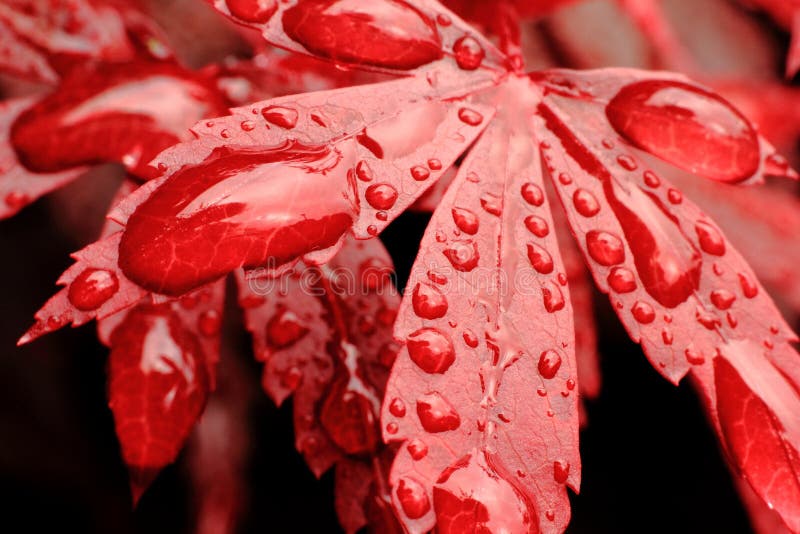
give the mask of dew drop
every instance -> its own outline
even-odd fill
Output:
[[[524,200],[529,204],[533,206],[541,206],[544,201],[544,195],[542,189],[537,185],[531,182],[527,182],[521,186],[521,194]]]
[[[224,129],[220,131],[220,136],[225,139],[228,139],[230,136],[230,134],[228,130],[226,129]]]
[[[453,219],[457,227],[462,231],[473,236],[477,233],[479,226],[479,220],[476,214],[470,210],[456,207],[451,210]]]
[[[446,249],[442,252],[456,270],[464,272],[469,272],[477,266],[479,259],[479,254],[476,243],[470,240],[464,240],[462,241],[454,241],[451,248]]]
[[[477,348],[479,341],[475,333],[468,329],[463,332],[463,337],[465,344],[471,348]]]
[[[637,169],[637,165],[635,161],[631,156],[627,155],[621,155],[616,158],[618,163],[624,170],[633,171]]]
[[[554,461],[554,479],[558,484],[563,484],[567,481],[569,474],[570,469],[570,465],[568,462]]]
[[[758,293],[758,286],[751,277],[747,274],[743,273],[739,273],[738,277],[743,294],[746,298],[751,299],[755,297]]]
[[[437,284],[442,285],[447,282],[447,278],[443,275],[432,270],[427,271],[427,276],[429,280]]]
[[[246,131],[251,131],[255,128],[255,124],[253,121],[249,120],[245,120],[240,123],[241,130]]]
[[[275,0],[226,0],[225,2],[232,16],[236,18],[250,23],[263,24],[269,21],[278,8]]]
[[[556,375],[561,365],[562,361],[561,356],[554,350],[550,349],[542,352],[537,365],[538,371],[541,376],[546,379],[553,379]]]
[[[294,344],[309,332],[308,328],[301,324],[295,313],[286,309],[281,309],[267,322],[266,329],[266,339],[270,346],[280,349],[286,348]]]
[[[724,255],[726,249],[724,240],[718,230],[709,223],[704,221],[700,221],[696,224],[695,228],[701,249],[706,253],[718,256]]]
[[[570,390],[574,390],[576,386],[576,384],[575,380],[571,379],[568,379],[566,382],[567,389]]]
[[[367,233],[372,236],[377,236],[378,234],[378,227],[375,225],[369,225],[367,228]]]
[[[399,427],[397,423],[391,422],[386,425],[386,432],[391,435],[393,435],[397,433],[399,429]]]
[[[24,193],[18,192],[10,192],[5,196],[4,201],[7,206],[13,210],[18,210],[27,205],[31,201],[30,196]]]
[[[653,308],[650,304],[641,301],[637,301],[631,309],[632,315],[636,321],[642,324],[648,324],[653,322],[655,318],[655,312]]]
[[[591,217],[599,213],[600,207],[598,202],[592,193],[584,189],[580,188],[575,190],[573,197],[573,203],[577,212],[585,217]]]
[[[542,286],[543,302],[545,308],[547,312],[552,313],[559,311],[565,307],[565,300],[561,289],[551,281],[548,281]]]
[[[428,167],[432,170],[440,170],[442,167],[441,161],[437,159],[429,159],[427,162]]]
[[[681,203],[683,198],[682,193],[679,191],[672,188],[668,190],[667,196],[670,203],[677,205]]]
[[[285,129],[291,129],[295,127],[298,119],[298,112],[294,109],[281,106],[269,106],[261,110],[262,115],[266,121],[270,123]]]
[[[73,306],[82,311],[89,311],[96,310],[113,296],[119,290],[119,282],[115,273],[104,269],[87,268],[80,273],[73,281],[70,285],[68,291],[68,299]]]
[[[375,215],[376,219],[377,219],[381,221],[386,221],[388,220],[388,216],[387,212],[383,211],[377,211]]]
[[[408,442],[407,447],[409,454],[413,460],[418,461],[422,459],[426,456],[428,452],[428,448],[426,444],[418,438],[414,438]]]
[[[548,274],[553,272],[554,264],[551,256],[547,250],[540,246],[534,243],[527,243],[527,255],[530,262],[536,271],[542,274]]]
[[[618,293],[628,293],[634,291],[637,286],[634,274],[629,269],[622,267],[613,267],[607,277],[607,281],[611,289]]]
[[[430,177],[430,171],[426,167],[419,165],[411,167],[410,171],[412,178],[417,181],[423,181]]]
[[[674,337],[671,331],[670,330],[666,328],[662,330],[662,340],[665,345],[670,345],[673,343]]]
[[[450,337],[436,328],[427,327],[416,330],[406,338],[409,356],[414,363],[424,371],[431,374],[443,374],[455,362],[455,351]]]
[[[475,70],[480,66],[485,56],[485,52],[483,48],[477,40],[470,36],[463,36],[454,43],[453,50],[456,62],[461,69],[468,70]]]
[[[699,323],[709,330],[714,330],[720,326],[721,326],[721,322],[719,318],[712,312],[707,311],[701,307],[699,305],[696,310],[696,318]]]
[[[460,108],[458,112],[458,118],[463,122],[471,126],[477,126],[481,124],[483,120],[483,116],[478,112],[469,108]]]
[[[568,185],[572,183],[572,178],[569,174],[561,172],[558,177],[558,181],[563,185]]]
[[[750,177],[758,169],[760,151],[756,132],[747,120],[725,100],[717,95],[686,83],[669,80],[646,80],[624,86],[606,107],[606,114],[613,128],[634,145],[690,172],[716,180],[727,182],[738,182]]]
[[[431,320],[443,317],[447,313],[448,307],[448,303],[446,297],[438,288],[426,283],[417,283],[412,294],[412,304],[415,314],[421,318]]]
[[[421,396],[416,402],[416,409],[421,425],[427,432],[436,433],[455,430],[460,426],[460,417],[453,406],[437,392],[431,392]]]
[[[419,519],[429,512],[431,507],[429,498],[423,486],[418,482],[412,478],[404,477],[399,480],[396,490],[396,496],[405,515],[411,519]]]
[[[500,216],[502,212],[502,199],[498,196],[491,193],[484,193],[480,198],[480,203],[482,207],[486,212],[496,216]]]
[[[591,230],[586,235],[586,241],[589,254],[597,263],[606,266],[610,266],[622,263],[625,259],[625,253],[622,241],[616,236],[608,232],[596,230]]]
[[[710,297],[711,302],[717,309],[722,310],[726,310],[730,308],[737,297],[731,292],[727,290],[723,289],[718,289],[711,292]]]
[[[299,385],[303,375],[302,371],[296,366],[292,366],[285,371],[281,376],[281,382],[284,387],[292,391],[296,390]]]
[[[356,166],[356,175],[359,180],[366,182],[372,181],[374,178],[374,174],[371,168],[367,162],[361,159]]]
[[[652,188],[656,188],[660,186],[660,180],[656,174],[649,170],[644,172],[643,178],[644,176],[644,181],[646,185]]]
[[[544,218],[534,215],[529,215],[524,219],[524,223],[529,232],[530,232],[536,236],[542,238],[547,236],[549,232],[549,228],[548,224]]]
[[[701,353],[697,351],[692,348],[687,348],[684,352],[685,357],[688,363],[695,365],[700,365],[704,363],[705,359]]]
[[[391,185],[387,183],[371,184],[366,190],[365,197],[368,203],[374,208],[378,210],[387,210],[393,207],[397,199],[398,195],[397,190]]]

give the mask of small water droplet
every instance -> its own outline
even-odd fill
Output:
[[[726,247],[725,246],[725,242],[719,231],[706,221],[700,221],[696,224],[695,228],[701,249],[706,253],[718,256],[724,255]]]
[[[660,180],[656,174],[649,170],[646,170],[643,175],[645,184],[652,188],[656,188],[660,186]]]
[[[297,110],[281,106],[270,106],[262,109],[261,113],[265,120],[270,123],[285,129],[291,129],[295,127],[299,116]]]
[[[630,171],[635,171],[638,167],[635,160],[631,156],[622,154],[624,155],[618,155],[617,160],[618,164],[624,169]]]
[[[423,395],[416,401],[416,410],[422,427],[428,432],[437,433],[455,430],[460,426],[460,418],[454,407],[438,392],[431,392]]]
[[[574,390],[576,386],[576,381],[570,378],[566,382],[566,386],[568,390]]]
[[[577,212],[585,217],[591,217],[599,213],[600,207],[598,202],[592,193],[584,189],[580,188],[575,190],[573,197],[573,203]]]
[[[740,286],[745,297],[749,299],[754,298],[758,293],[758,286],[750,276],[750,275],[743,273],[739,273],[738,275]]]
[[[502,212],[502,199],[498,196],[491,193],[484,193],[480,198],[480,203],[482,207],[486,212],[496,216],[500,216]]]
[[[432,270],[428,270],[427,275],[428,279],[437,284],[442,285],[447,282],[447,278],[443,275]]]
[[[612,290],[618,293],[628,293],[634,291],[637,286],[634,274],[629,269],[622,267],[613,267],[607,277],[607,281]]]
[[[562,361],[561,356],[554,350],[551,349],[541,352],[537,367],[539,374],[546,379],[553,379],[556,375],[561,365]]]
[[[479,341],[475,333],[468,329],[463,332],[463,337],[465,344],[471,348],[477,348]]]
[[[377,236],[378,234],[378,227],[375,225],[369,225],[367,228],[367,233],[372,236]]]
[[[541,206],[544,201],[544,195],[542,189],[537,185],[531,182],[527,182],[521,186],[521,194],[524,200],[529,204],[533,206]]]
[[[443,317],[447,313],[448,307],[448,303],[444,294],[437,288],[426,283],[417,283],[412,294],[412,306],[416,315],[421,318],[431,320]]]
[[[738,324],[738,320],[733,316],[731,312],[726,313],[726,318],[730,327],[735,329]]]
[[[670,203],[677,205],[681,203],[683,198],[682,193],[679,191],[672,188],[668,190],[667,196]]]
[[[253,121],[249,120],[245,120],[240,123],[241,130],[246,131],[251,131],[255,128],[255,124]]]
[[[558,177],[558,181],[563,185],[568,185],[572,183],[572,178],[569,174],[561,172]]]
[[[554,268],[554,264],[551,256],[547,250],[540,246],[534,243],[527,243],[527,256],[532,266],[541,274],[548,274],[552,272]]]
[[[726,310],[730,308],[737,297],[731,292],[727,290],[723,289],[718,289],[711,292],[710,297],[711,302],[717,309],[722,310]]]
[[[378,183],[370,185],[366,190],[365,197],[368,203],[374,208],[380,210],[387,210],[393,207],[397,199],[398,195],[397,190],[391,185],[387,183]]]
[[[565,300],[561,289],[551,281],[547,281],[542,287],[543,301],[544,306],[547,312],[552,313],[562,310],[565,306]]]
[[[555,518],[555,514],[553,510],[546,510],[545,515],[546,519],[552,522]]]
[[[299,385],[303,375],[302,371],[296,366],[292,366],[284,372],[281,378],[281,382],[284,387],[292,391],[296,390]]]
[[[9,192],[5,197],[4,201],[7,206],[13,210],[18,210],[27,205],[31,201],[30,196],[24,193],[18,192]]]
[[[477,126],[481,124],[483,120],[483,116],[478,112],[469,108],[460,108],[458,112],[458,116],[461,121],[471,126]]]
[[[441,161],[437,159],[432,158],[427,161],[427,163],[428,167],[432,170],[440,170],[442,167]]]
[[[115,273],[104,269],[87,268],[80,273],[71,283],[68,290],[68,299],[73,306],[82,311],[91,311],[95,310],[101,306],[113,296],[119,290],[119,282]]]
[[[454,43],[453,50],[455,56],[456,62],[461,69],[468,70],[475,70],[480,66],[485,56],[485,51],[478,41],[474,38],[468,35],[460,38]]]
[[[685,357],[688,363],[695,365],[700,365],[704,363],[705,359],[701,353],[692,348],[687,348],[684,352]]]
[[[586,241],[589,254],[597,263],[606,266],[610,266],[622,263],[625,259],[625,252],[622,241],[615,235],[605,231],[591,230],[586,235]]]
[[[438,14],[436,18],[437,21],[440,26],[446,27],[451,25],[451,20],[449,16],[445,14]]]
[[[412,459],[418,461],[422,459],[426,456],[428,452],[428,448],[426,444],[418,438],[414,438],[408,442],[407,447],[408,452]]]
[[[384,211],[377,211],[375,215],[376,219],[380,221],[387,221],[388,219],[388,213]]]
[[[470,240],[464,240],[462,241],[454,241],[451,248],[445,249],[443,253],[457,271],[468,272],[477,266],[479,259],[479,254],[476,243]]]
[[[567,481],[569,474],[570,469],[570,465],[568,462],[554,461],[554,479],[558,484],[563,484]]]
[[[432,374],[443,374],[455,362],[455,351],[450,337],[436,328],[427,327],[415,331],[406,338],[409,355],[412,361],[425,372]]]
[[[365,160],[360,160],[356,166],[356,175],[359,180],[366,182],[372,181],[374,177],[374,173],[369,165]]]
[[[416,165],[411,168],[410,171],[412,178],[417,181],[423,181],[430,177],[430,172],[427,168],[420,165]]]
[[[662,330],[662,340],[665,345],[670,345],[673,343],[674,337],[672,333],[669,329],[666,328]]]
[[[246,22],[261,24],[267,23],[277,9],[277,5],[275,0],[224,0],[232,16]]]
[[[529,215],[524,219],[524,223],[527,229],[533,234],[538,237],[542,238],[548,235],[549,231],[549,226],[545,219],[541,217],[534,215]]]
[[[399,426],[395,422],[391,422],[386,425],[386,432],[391,435],[395,434],[399,431]]]
[[[655,312],[653,308],[650,304],[641,301],[637,301],[631,309],[632,314],[636,321],[642,324],[648,324],[654,321],[655,317]]]
[[[453,219],[457,227],[462,231],[473,236],[477,233],[479,226],[479,220],[476,214],[470,210],[456,207],[451,210]]]
[[[696,310],[696,318],[699,323],[709,330],[714,330],[720,326],[721,326],[721,321],[713,312],[707,311],[699,305]]]
[[[220,136],[225,139],[226,139],[230,137],[230,134],[228,130],[227,129],[223,129],[222,131],[221,129]]]

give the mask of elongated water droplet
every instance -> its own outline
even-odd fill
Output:
[[[730,308],[737,297],[731,292],[727,290],[723,289],[718,289],[711,292],[710,297],[711,302],[717,309],[722,310],[726,310]]]
[[[365,193],[365,197],[368,203],[374,208],[380,210],[387,210],[393,207],[398,196],[397,190],[391,185],[387,183],[372,184],[368,187]]]
[[[532,266],[541,274],[548,274],[552,272],[554,268],[554,264],[551,256],[547,250],[540,246],[534,243],[528,243],[527,248],[527,256]]]
[[[71,304],[76,308],[83,311],[90,311],[95,310],[111,298],[119,290],[119,282],[115,273],[102,269],[87,268],[81,272],[69,286],[68,294],[68,298]]]
[[[483,116],[478,112],[474,110],[467,108],[460,108],[458,112],[458,116],[461,121],[471,126],[476,126],[480,125],[483,120]]]
[[[460,417],[455,409],[442,395],[437,392],[431,392],[421,396],[416,402],[416,410],[422,426],[427,432],[436,433],[455,430],[460,426]]]
[[[395,69],[410,70],[432,62],[443,56],[440,39],[434,22],[420,11],[401,0],[372,0],[366,3],[350,0],[305,0],[284,11],[282,18],[283,28],[287,35],[313,53],[336,61],[370,65]]]
[[[568,478],[570,469],[570,465],[568,462],[554,461],[554,479],[557,483],[562,484],[566,482]]]
[[[448,307],[448,303],[444,294],[437,288],[426,283],[417,283],[412,294],[412,304],[415,314],[422,318],[431,320],[443,317],[447,313]]]
[[[399,480],[396,489],[397,498],[404,513],[409,519],[417,519],[422,517],[430,511],[430,501],[424,487],[418,482],[412,478],[404,477]]]
[[[548,235],[549,231],[549,226],[545,219],[541,217],[534,215],[529,215],[524,219],[524,223],[527,229],[533,234],[538,237],[542,238]]]
[[[657,175],[648,169],[643,175],[645,184],[650,187],[655,188],[659,187],[661,182]]]
[[[299,116],[297,110],[281,106],[270,106],[263,109],[261,113],[265,120],[270,123],[285,129],[291,129],[295,127]]]
[[[477,40],[470,36],[463,36],[454,43],[453,50],[457,65],[464,70],[475,70],[480,66],[485,56],[485,52],[483,48]]]
[[[727,182],[738,182],[751,176],[758,169],[760,152],[756,132],[745,117],[719,96],[689,84],[670,80],[648,80],[634,83],[622,88],[606,107],[606,115],[615,130],[633,144],[679,167],[712,179]]]
[[[549,313],[553,313],[562,309],[565,307],[565,300],[562,291],[556,284],[551,281],[548,281],[542,286],[543,302],[545,308]]]
[[[561,365],[562,361],[561,356],[556,351],[551,349],[542,352],[540,355],[537,366],[538,371],[541,376],[546,379],[553,379],[556,375]]]
[[[617,157],[617,161],[620,166],[626,170],[633,171],[637,169],[637,165],[635,160],[631,156],[627,155],[621,155]]]
[[[450,337],[436,328],[422,328],[409,335],[406,340],[410,359],[425,372],[433,374],[443,374],[455,362],[455,351]]]
[[[706,221],[700,221],[696,224],[695,228],[700,246],[703,251],[709,254],[720,256],[724,255],[726,247],[725,246],[725,242],[719,231]]]
[[[462,231],[473,236],[477,233],[479,226],[479,220],[476,214],[470,210],[456,207],[452,209],[452,217],[457,227]]]
[[[359,180],[366,182],[372,181],[374,178],[374,174],[371,168],[367,162],[361,159],[356,166],[356,175]]]
[[[470,240],[453,241],[451,248],[446,249],[442,252],[447,258],[456,270],[464,272],[469,272],[477,266],[479,259],[479,254],[476,243]]]
[[[747,274],[743,273],[739,273],[738,275],[740,286],[745,297],[749,299],[754,298],[758,293],[758,286],[751,277]]]
[[[496,216],[500,216],[502,212],[502,199],[498,196],[491,193],[484,193],[480,198],[480,202],[482,207],[486,212]]]
[[[479,341],[475,333],[468,329],[463,332],[463,337],[465,344],[471,348],[475,348],[479,345]]]

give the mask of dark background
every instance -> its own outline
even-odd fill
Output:
[[[107,351],[95,339],[93,326],[62,330],[19,349],[14,342],[30,324],[34,313],[53,292],[55,279],[69,264],[68,253],[81,247],[95,229],[80,212],[66,225],[58,202],[86,186],[86,178],[52,199],[41,201],[0,225],[0,464],[0,532],[171,533],[193,532],[193,511],[185,457],[163,471],[134,512],[131,508],[127,480],[106,401],[104,369]],[[581,496],[573,498],[573,519],[567,533],[608,533],[661,532],[746,534],[751,531],[714,437],[688,383],[674,388],[651,368],[638,346],[631,342],[612,313],[605,296],[596,300],[605,384],[599,400],[588,405],[589,427],[582,434],[583,479]],[[264,395],[257,395],[250,418],[255,448],[248,473],[251,505],[243,518],[240,532],[340,532],[333,509],[331,473],[316,481],[294,449],[290,405],[277,410]],[[401,282],[407,276],[427,217],[407,213],[382,235],[395,260]],[[247,338],[238,324],[240,318],[232,308],[226,326],[242,349],[231,353],[246,362],[252,387],[258,389],[259,367],[251,361]]]

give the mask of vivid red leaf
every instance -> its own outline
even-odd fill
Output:
[[[523,112],[510,106],[489,126],[467,158],[433,216],[409,281],[410,298],[404,299],[394,335],[407,342],[392,371],[383,408],[384,439],[402,442],[391,473],[394,506],[409,532],[423,532],[436,526],[439,532],[491,531],[526,532],[562,532],[570,518],[565,483],[577,491],[580,475],[577,436],[578,425],[573,322],[565,272],[553,231],[532,233],[525,221],[541,220],[548,229],[554,226],[543,196],[539,154],[530,141],[533,136]],[[520,101],[525,84],[507,86],[506,102]],[[408,408],[400,413],[392,408],[400,401]]]

